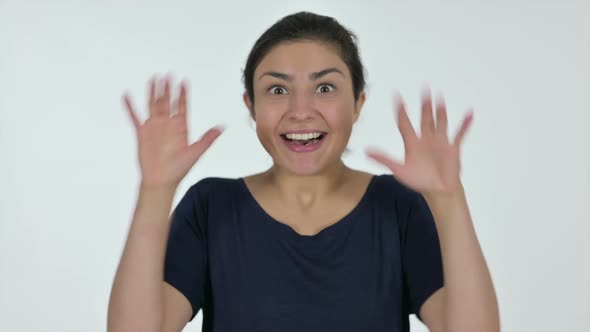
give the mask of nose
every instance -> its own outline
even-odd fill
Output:
[[[316,111],[313,105],[312,98],[302,93],[293,95],[289,102],[288,118],[292,120],[305,120],[312,119]]]

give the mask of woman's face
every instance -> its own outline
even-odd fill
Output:
[[[243,97],[256,123],[256,129],[260,142],[273,159],[275,166],[298,175],[313,175],[324,171],[339,161],[349,139],[353,124],[357,120],[365,97],[364,92],[355,104],[350,72],[334,48],[314,41],[301,41],[280,43],[266,55],[255,70],[253,80],[254,98],[255,104],[253,109],[246,92]]]

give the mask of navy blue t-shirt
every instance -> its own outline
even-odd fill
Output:
[[[165,259],[164,280],[182,293],[191,303],[193,311],[191,322],[199,310],[203,310],[203,332],[275,332],[365,331],[378,332],[409,331],[409,314],[419,315],[419,308],[431,294],[443,286],[442,260],[437,232],[431,212],[422,196],[399,183],[392,175],[375,175],[361,200],[348,215],[313,236],[301,235],[289,226],[274,219],[261,208],[242,179],[208,178],[199,181],[189,189],[173,211]]]

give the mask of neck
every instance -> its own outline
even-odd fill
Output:
[[[326,197],[340,188],[345,181],[346,176],[352,171],[340,160],[335,166],[331,167],[327,171],[311,175],[299,175],[291,173],[275,165],[266,172],[268,183],[277,190],[278,194],[284,199],[288,201],[295,201],[303,203],[317,201],[318,198]]]

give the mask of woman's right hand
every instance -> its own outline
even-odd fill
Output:
[[[214,127],[210,129],[197,141],[189,145],[188,141],[187,118],[187,93],[185,84],[181,82],[179,97],[171,103],[170,81],[168,77],[157,81],[154,77],[150,82],[148,106],[149,110],[149,118],[142,124],[139,119],[129,95],[125,94],[123,99],[136,131],[142,185],[149,186],[172,186],[176,187],[196,162],[222,132],[222,127]]]

